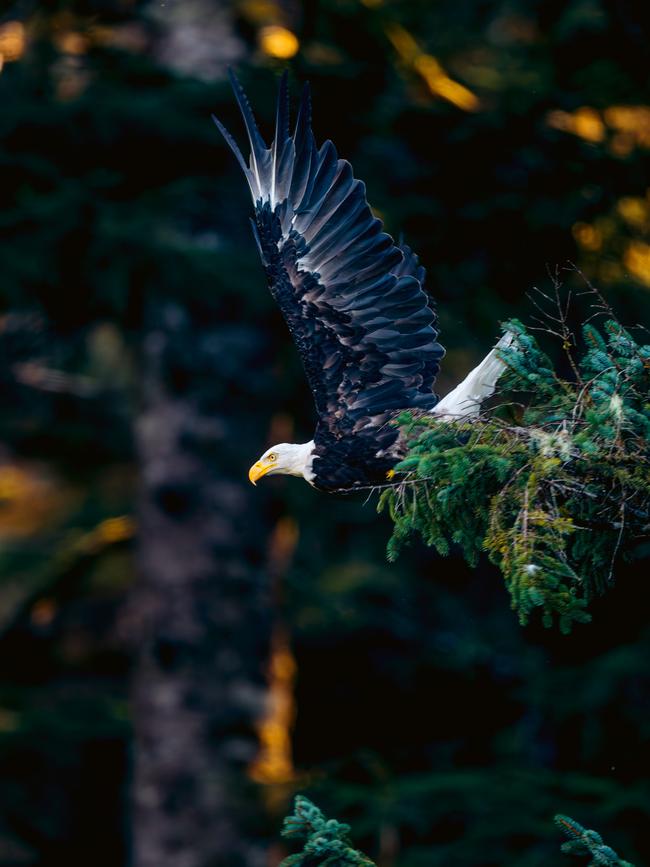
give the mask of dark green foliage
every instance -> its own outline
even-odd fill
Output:
[[[547,626],[557,614],[562,632],[568,632],[573,622],[588,621],[587,603],[612,582],[618,557],[632,555],[638,542],[649,535],[650,520],[650,345],[640,345],[617,321],[608,318],[601,327],[586,323],[583,328],[584,348],[577,359],[572,351],[570,333],[561,333],[573,376],[561,375],[524,325],[514,319],[504,326],[516,337],[513,345],[501,354],[508,367],[501,380],[501,405],[470,423],[439,422],[427,417],[402,416],[410,442],[409,456],[395,467],[399,480],[381,494],[379,509],[387,508],[396,526],[387,550],[392,560],[413,531],[446,556],[452,543],[458,544],[469,563],[474,565],[482,550],[500,567],[522,624],[538,607]]]
[[[303,851],[288,857],[283,861],[281,867],[318,867],[336,867],[346,865],[365,865],[373,867],[373,862],[360,852],[352,848],[348,837],[350,827],[335,820],[327,820],[321,811],[304,796],[296,796],[293,814],[285,818],[282,836],[305,841]]]
[[[588,867],[634,867],[630,863],[619,858],[616,852],[608,846],[604,844],[601,837],[596,831],[584,829],[578,822],[566,816],[559,814],[555,816],[555,822],[569,839],[561,848],[564,853],[580,856],[587,856],[591,858]]]
[[[313,436],[313,407],[291,335],[267,290],[248,226],[251,199],[209,116],[213,112],[241,132],[226,82],[186,71],[204,58],[237,68],[268,136],[274,119],[277,63],[259,53],[260,21],[246,14],[275,4],[24,0],[3,4],[0,23],[26,15],[27,51],[0,73],[1,305],[2,449],[22,467],[51,476],[56,494],[46,523],[42,488],[20,513],[36,525],[30,534],[2,539],[0,733],[0,864],[113,867],[127,863],[132,805],[130,687],[134,648],[124,633],[125,597],[133,577],[132,540],[81,551],[104,520],[132,514],[137,477],[129,433],[142,383],[143,306],[201,304],[201,327],[186,334],[184,360],[167,379],[182,397],[219,364],[201,401],[226,401],[236,437],[220,424],[195,430],[196,447],[214,448],[215,469],[247,487],[246,470],[267,444]],[[616,848],[638,864],[649,864],[647,765],[648,630],[646,609],[636,603],[637,580],[623,581],[594,607],[594,623],[564,640],[556,630],[519,629],[485,557],[473,574],[457,555],[442,561],[414,547],[389,567],[382,551],[389,524],[357,501],[324,497],[296,479],[277,478],[255,488],[250,510],[271,531],[285,515],[299,522],[300,536],[293,564],[283,579],[259,560],[251,522],[243,524],[244,555],[281,605],[298,665],[294,762],[315,783],[306,794],[353,827],[355,844],[377,862],[402,867],[566,867],[587,862],[560,857],[550,814],[592,815],[590,826],[617,828]],[[594,274],[627,322],[648,322],[650,292],[618,264],[629,240],[641,236],[615,210],[622,196],[645,196],[648,150],[638,146],[624,158],[605,142],[591,142],[546,124],[548,109],[647,103],[647,17],[643,4],[596,0],[532,4],[523,0],[366,4],[353,0],[324,0],[317,4],[281,4],[282,19],[302,40],[291,71],[294,106],[304,78],[313,83],[317,139],[331,138],[353,166],[391,234],[403,234],[428,269],[427,287],[437,303],[448,351],[439,390],[459,380],[491,344],[496,321],[520,314],[523,289],[543,279],[544,262],[570,259],[589,267],[571,227],[614,215],[613,259],[594,251]],[[469,113],[429,94],[420,73],[402,63],[386,33],[398,22],[455,78],[478,92],[482,109]],[[274,791],[246,779],[241,733],[233,719],[231,749],[243,769],[227,806],[250,822],[245,841],[275,841],[278,824]],[[212,790],[213,768],[197,761],[188,765],[187,787],[169,785],[165,803],[184,808],[192,791]],[[245,599],[241,568],[218,548],[214,555],[231,570],[239,602]],[[69,30],[89,40],[88,53],[67,55],[63,39]],[[181,76],[159,61],[162,49],[187,69]],[[214,36],[213,23],[234,28],[234,38]],[[118,47],[121,35],[141,38],[141,46]],[[52,378],[16,379],[15,367]],[[213,708],[191,693],[187,699],[199,712]],[[4,487],[1,518],[14,514]],[[230,698],[250,702],[248,690],[236,689]],[[214,340],[213,323],[223,326],[223,341]],[[254,353],[242,368],[240,348]],[[166,47],[177,30],[183,43]],[[209,831],[220,837],[213,811]]]
[[[282,833],[283,837],[305,841],[303,851],[285,858],[279,867],[317,867],[353,865],[363,865],[374,867],[374,863],[359,851],[351,848],[349,837],[350,827],[335,820],[327,820],[321,811],[308,799],[300,795],[295,798],[293,814],[285,818]],[[555,823],[569,839],[561,847],[562,852],[578,856],[587,856],[591,859],[587,867],[633,867],[632,863],[622,860],[612,848],[604,844],[600,835],[596,831],[583,828],[579,823],[565,815],[557,814],[554,818]]]

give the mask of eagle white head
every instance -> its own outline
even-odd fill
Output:
[[[283,443],[271,446],[249,470],[249,479],[254,485],[262,477],[266,475],[284,474],[302,477],[311,484],[315,476],[312,468],[314,444],[313,440],[303,444]]]

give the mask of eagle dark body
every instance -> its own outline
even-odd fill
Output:
[[[366,201],[364,184],[354,178],[349,163],[339,159],[330,141],[317,150],[311,129],[309,94],[305,88],[293,136],[289,137],[287,78],[283,75],[278,102],[275,139],[270,149],[263,143],[243,91],[233,76],[233,85],[245,122],[251,146],[250,167],[245,162],[231,136],[218,124],[247,177],[255,204],[254,232],[271,293],[279,305],[300,354],[316,406],[318,421],[314,438],[313,485],[329,491],[379,484],[402,454],[399,428],[392,420],[404,409],[430,410],[438,402],[432,387],[444,352],[437,340],[436,317],[422,288],[424,270],[408,246],[396,244],[373,216]]]

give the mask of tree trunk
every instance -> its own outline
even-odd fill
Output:
[[[241,450],[240,431],[252,426],[229,385],[223,369],[240,372],[250,368],[255,336],[227,326],[199,329],[186,310],[167,304],[159,313],[144,342],[144,400],[136,434],[141,473],[139,520],[139,579],[129,609],[129,630],[138,640],[138,660],[134,678],[133,867],[252,867],[266,863],[263,850],[245,831],[252,793],[246,794],[244,773],[256,750],[253,725],[263,709],[270,624],[268,589],[262,570],[264,537],[251,514],[245,478],[236,464],[237,477],[228,479],[229,447]]]

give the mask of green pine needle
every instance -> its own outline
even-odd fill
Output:
[[[568,633],[574,623],[589,621],[588,603],[611,584],[619,557],[632,557],[636,545],[650,534],[650,345],[639,345],[625,329],[612,319],[599,328],[592,324],[583,326],[583,353],[576,359],[569,336],[563,341],[575,376],[571,380],[561,377],[523,324],[512,320],[503,327],[514,335],[514,344],[501,352],[507,368],[500,381],[501,405],[473,422],[444,422],[425,415],[402,414],[400,418],[410,446],[406,458],[396,466],[394,484],[382,491],[377,508],[387,510],[395,525],[387,553],[392,562],[414,533],[445,557],[455,543],[472,565],[484,550],[501,571],[522,625],[538,610],[546,626],[558,621],[561,630]]]
[[[560,848],[564,853],[579,856],[587,856],[591,859],[587,867],[634,867],[630,863],[621,859],[613,849],[603,843],[601,836],[596,831],[587,830],[574,820],[564,815],[559,814],[554,817],[555,823],[568,838],[568,842],[564,843]]]
[[[349,838],[349,826],[334,820],[328,820],[314,804],[303,796],[298,795],[294,802],[294,812],[284,820],[282,835],[286,838],[304,841],[303,850],[283,860],[280,867],[364,867],[377,867],[374,863],[359,851],[352,848]],[[569,840],[561,846],[562,852],[580,857],[590,857],[588,867],[635,867],[631,863],[622,860],[612,848],[603,843],[602,837],[595,831],[586,829],[573,819],[558,813],[554,818],[555,823]]]
[[[296,796],[294,803],[294,813],[284,819],[282,834],[285,837],[304,841],[303,850],[284,859],[280,867],[348,867],[348,865],[365,865],[365,867],[375,867],[374,863],[359,851],[352,848],[348,835],[350,827],[335,820],[328,820],[316,806],[303,796]]]

